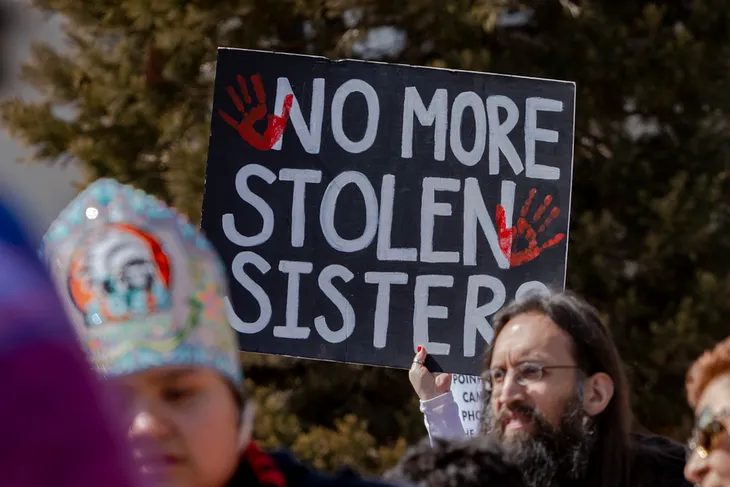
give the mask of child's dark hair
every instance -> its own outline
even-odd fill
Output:
[[[409,449],[401,459],[396,467],[385,474],[385,479],[390,482],[414,485],[425,487],[479,487],[492,485],[502,487],[524,487],[521,471],[507,459],[503,450],[495,441],[485,437],[478,437],[466,440],[452,441],[433,439],[433,447],[427,439]]]

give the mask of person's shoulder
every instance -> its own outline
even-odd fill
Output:
[[[639,458],[652,459],[656,459],[661,462],[684,464],[686,459],[686,449],[684,445],[670,438],[663,436],[651,434],[636,434],[634,436],[637,452]]]
[[[651,434],[634,434],[636,453],[634,464],[634,470],[638,471],[643,479],[651,479],[647,485],[658,482],[657,485],[677,486],[678,487],[691,485],[684,477],[684,469],[686,461],[686,449],[682,444],[667,437]]]
[[[334,474],[325,473],[314,469],[298,460],[289,451],[278,451],[271,454],[277,466],[287,480],[287,487],[318,487],[343,486],[354,487],[391,487],[395,485],[381,481],[372,479],[365,479],[352,469],[345,467],[340,469]]]

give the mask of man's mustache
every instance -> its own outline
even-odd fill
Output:
[[[497,418],[500,422],[504,422],[507,416],[516,414],[532,419],[539,414],[534,406],[528,404],[522,403],[513,403],[511,404],[505,405],[499,413]]]

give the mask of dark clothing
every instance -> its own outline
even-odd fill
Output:
[[[634,487],[691,487],[691,483],[686,480],[683,473],[686,461],[686,451],[684,446],[665,437],[653,435],[637,435],[639,446],[637,450],[633,469]]]
[[[265,453],[252,443],[245,451],[238,470],[227,487],[332,487],[336,486],[351,487],[389,487],[390,484],[362,479],[353,471],[345,468],[336,474],[332,475],[319,472],[299,462],[288,452]]]
[[[264,453],[252,443],[244,454],[239,469],[227,487],[332,487],[336,486],[357,487],[387,487],[391,485],[382,482],[364,480],[351,470],[345,469],[334,475],[330,475],[318,472],[297,461],[292,455],[286,452]],[[665,437],[652,435],[636,435],[638,445],[633,468],[631,487],[692,487],[690,483],[684,478],[683,471],[685,464],[685,448],[680,444]]]
[[[685,465],[685,449],[682,445],[666,437],[650,434],[633,434],[631,438],[632,447],[630,470],[625,471],[628,477],[621,476],[615,479],[608,485],[615,485],[619,487],[692,487],[692,484],[685,480],[683,472]],[[559,487],[591,487],[598,486],[602,480],[608,480],[601,475],[617,475],[616,465],[601,465],[601,472],[588,468],[588,479],[583,482],[579,481],[569,484],[558,482]]]

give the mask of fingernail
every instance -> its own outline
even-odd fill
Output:
[[[422,350],[422,346],[418,346],[417,351],[418,352],[420,352]]]

